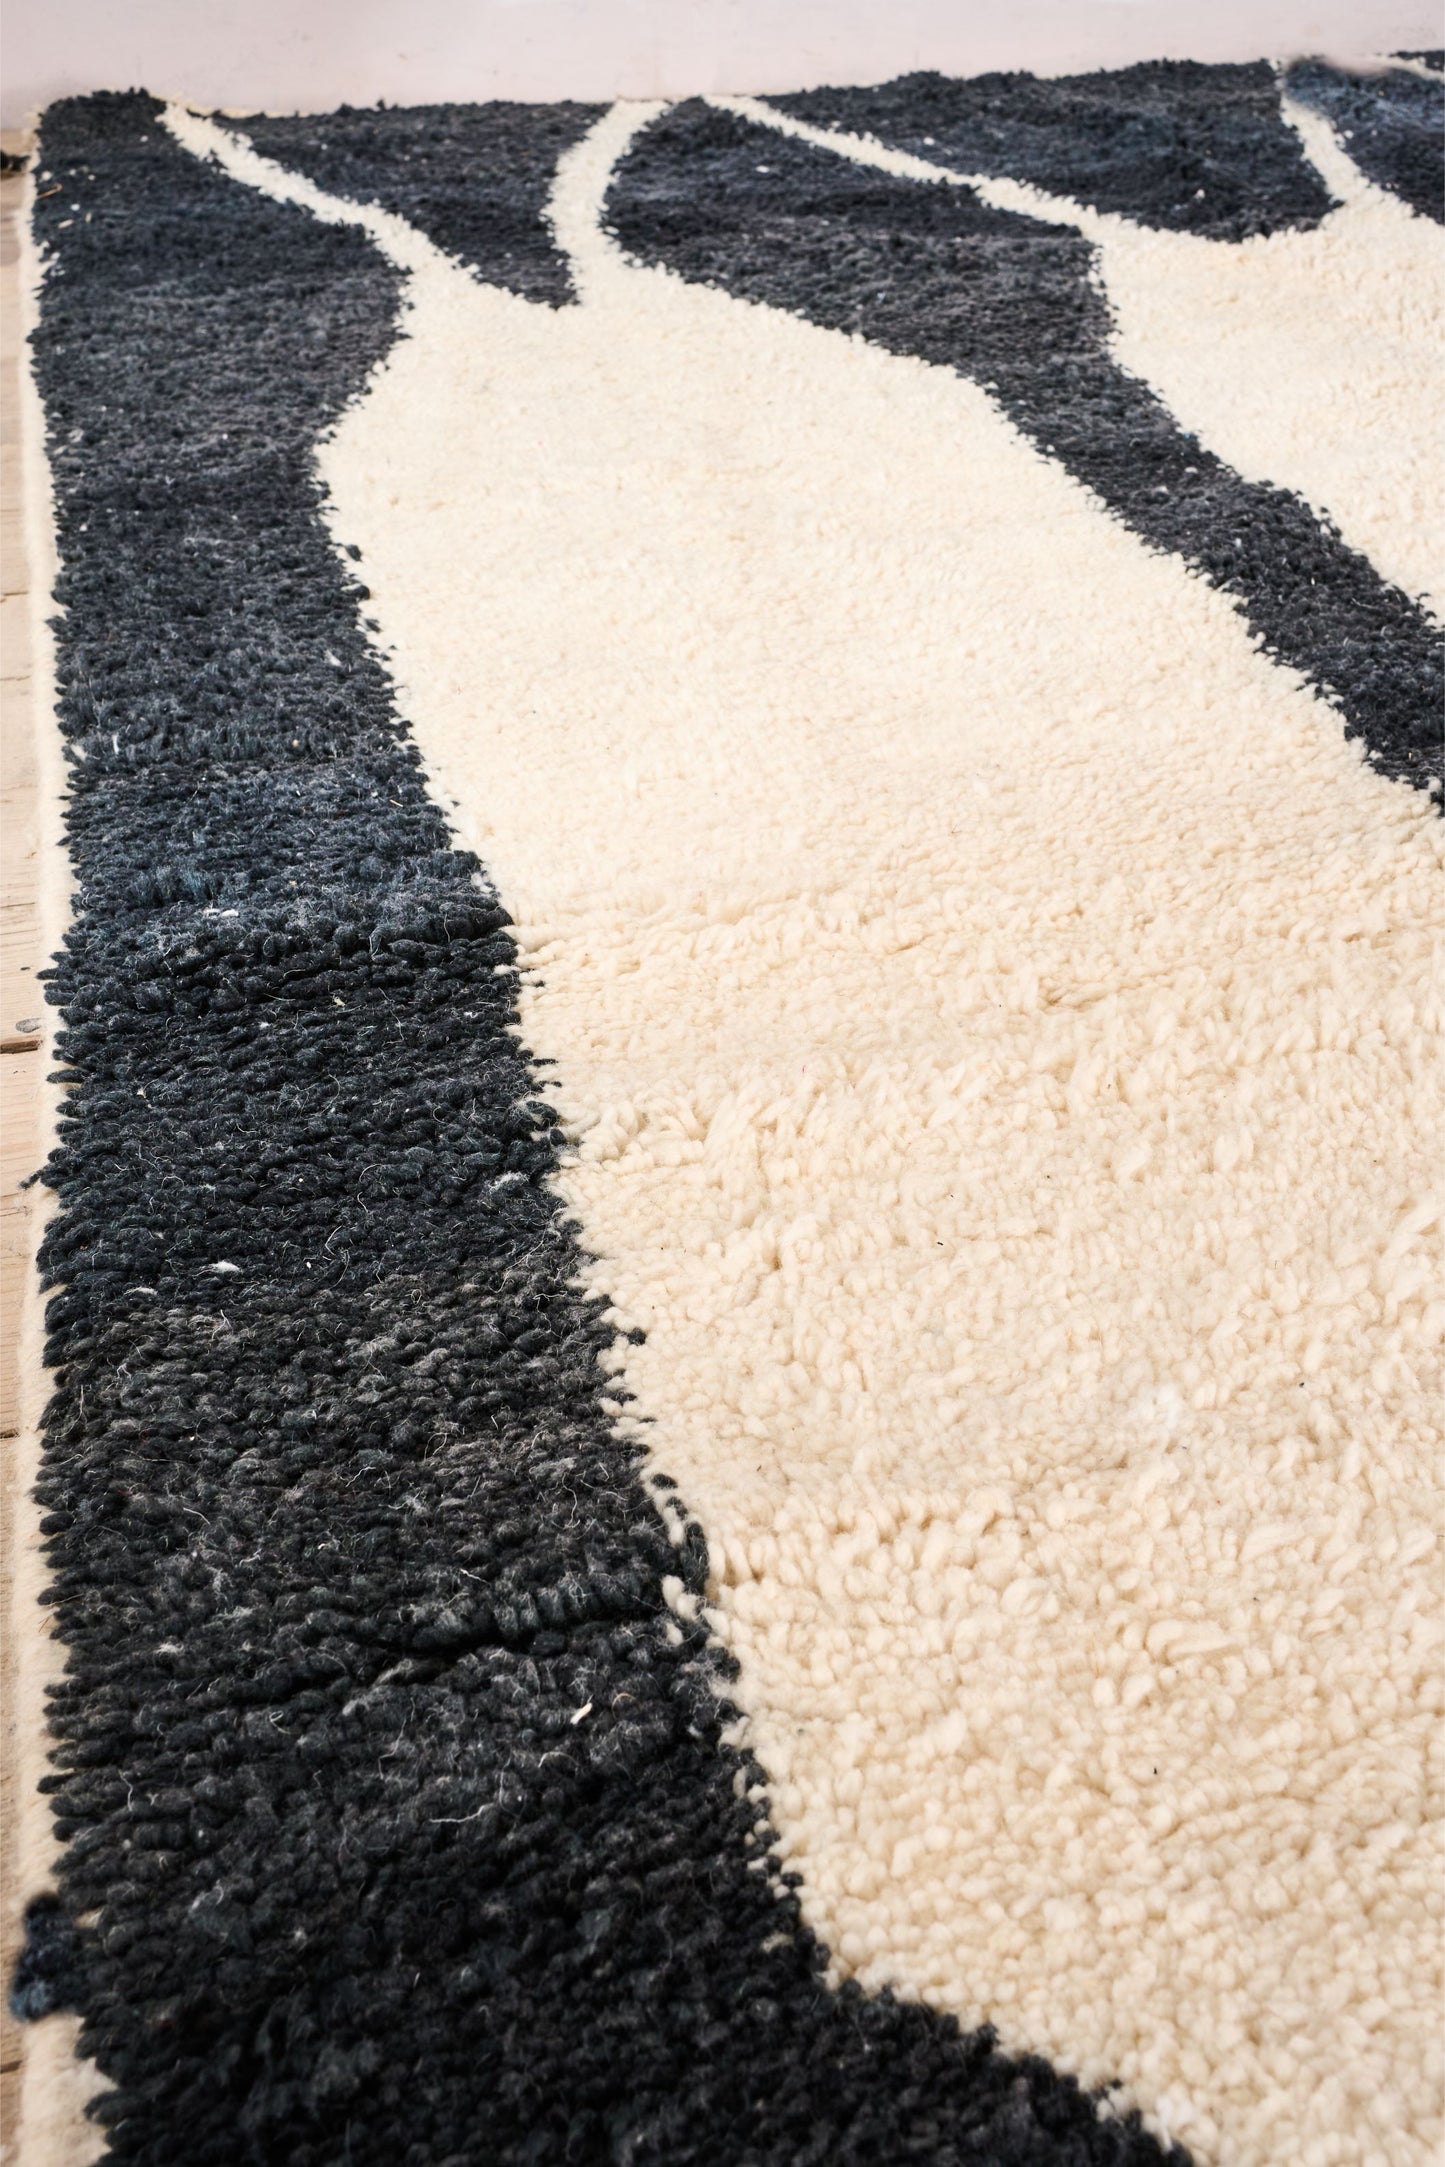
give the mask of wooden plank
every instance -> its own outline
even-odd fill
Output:
[[[19,1445],[19,1334],[22,1309],[31,1276],[34,1217],[30,1195],[21,1189],[40,1156],[42,1056],[33,1024],[39,1012],[39,803],[24,537],[20,526],[18,212],[25,186],[19,176],[0,179],[0,590],[0,975],[0,1457],[0,1524],[5,1572],[4,1609],[9,1614],[12,1578],[21,1540],[15,1461]],[[16,1687],[17,1633],[6,1631],[0,1656],[0,1799],[4,1838],[0,1854],[0,1965],[7,1982],[19,1943],[24,1896],[18,1870],[19,1768],[29,1757],[22,1749]],[[29,2041],[7,2014],[0,2026],[0,2158],[12,2158],[22,2064]],[[22,147],[7,135],[5,148]]]

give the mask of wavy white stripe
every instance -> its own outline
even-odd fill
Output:
[[[562,163],[552,211],[583,305],[552,312],[416,258],[407,333],[321,454],[338,539],[361,544],[368,584],[432,780],[522,925],[527,1042],[555,1061],[581,1148],[563,1183],[619,1316],[648,1335],[620,1352],[655,1457],[703,1521],[715,1567],[712,1618],[733,1650],[783,1849],[839,1972],[920,1995],[1094,2080],[1112,2078],[1205,2162],[1425,2162],[1437,2137],[1435,1862],[1424,1798],[1439,1625],[1431,1514],[1441,1277],[1429,1254],[1441,1089],[1432,967],[1440,832],[1425,801],[1367,770],[1328,709],[1258,653],[1226,600],[1132,537],[958,376],[626,262],[599,227],[609,171],[651,109],[615,108]],[[177,133],[253,185],[302,197],[220,130],[177,118]]]
[[[1438,83],[1442,78],[1441,68],[1426,61],[1397,54],[1375,54],[1363,61],[1338,60],[1330,63],[1353,72],[1376,73],[1401,72],[1413,74]]]
[[[1445,310],[1445,233],[1360,174],[1322,117],[1288,99],[1282,105],[1308,156],[1341,204],[1313,232],[1284,231],[1234,244],[1151,229],[1024,183],[946,168],[865,137],[806,125],[755,98],[713,98],[714,106],[903,178],[969,187],[993,207],[1073,225],[1098,248],[1101,275],[1115,317],[1111,348],[1122,365],[1151,384],[1181,424],[1245,477],[1297,490],[1385,575],[1416,596],[1445,597],[1445,378],[1438,365],[1439,326]]]

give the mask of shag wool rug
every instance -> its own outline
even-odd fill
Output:
[[[33,1904],[16,2005],[78,2034],[111,2158],[142,2167],[834,2166],[1424,2167],[1440,2137],[1438,1742],[1439,981],[1438,644],[1439,55],[1382,71],[1162,64],[1058,81],[1013,75],[651,105],[456,106],[237,119],[114,93],[53,106],[38,155],[35,369],[55,505],[55,682],[76,893],[54,985],[65,1084],[44,1259],[53,1386],[38,1493],[65,1673],[52,1698],[53,1883]]]

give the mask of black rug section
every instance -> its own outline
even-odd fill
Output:
[[[1291,97],[1324,115],[1354,163],[1370,179],[1395,194],[1419,214],[1445,224],[1445,79],[1433,81],[1407,69],[1361,74],[1341,70],[1313,58],[1290,67],[1285,83]]]
[[[912,74],[877,87],[818,90],[774,97],[768,102],[813,125],[865,134],[957,170],[1015,178],[1147,226],[1233,241],[1286,228],[1312,227],[1332,208],[1332,199],[1281,114],[1275,74],[1267,63],[1212,65],[1164,60],[1057,80],[1010,72],[959,80],[930,72]]]
[[[717,2167],[917,2161],[936,2167],[1159,2167],[1164,2149],[1037,2061],[1013,2061],[927,2007],[827,1992],[789,1880],[769,1860],[757,1766],[723,1744],[725,1661],[665,1598],[705,1585],[697,1526],[673,1539],[599,1398],[607,1323],[576,1289],[581,1254],[546,1185],[560,1142],[519,1044],[508,922],[472,859],[452,849],[362,628],[366,594],[322,527],[312,448],[395,336],[398,280],[363,235],[267,200],[178,149],[139,94],[62,102],[44,120],[39,238],[52,251],[36,348],[59,511],[61,719],[72,764],[76,920],[54,980],[70,1094],[50,1177],[62,1202],[44,1250],[55,1383],[41,1484],[54,1605],[70,1664],[53,1704],[61,1901],[37,1905],[15,1995],[23,2014],[73,2006],[104,2077],[111,2158],[146,2167],[469,2167],[552,2162]]]
[[[556,249],[542,216],[560,156],[583,136],[605,108],[577,103],[531,105],[500,101],[483,104],[340,110],[326,115],[279,118],[259,115],[229,124],[243,131],[261,154],[302,174],[329,193],[400,214],[446,252],[475,269],[483,281],[558,307],[573,299],[567,258]]]
[[[1375,764],[1389,776],[1423,786],[1439,771],[1442,676],[1438,633],[1424,613],[1319,521],[1297,495],[1244,480],[1179,428],[1152,390],[1111,358],[1107,302],[1092,277],[1093,247],[1073,228],[987,207],[967,188],[901,179],[695,101],[671,109],[640,136],[619,168],[607,209],[618,240],[636,259],[966,374],[989,387],[1011,419],[1151,544],[1176,554],[1233,597],[1272,655],[1301,671],[1334,700]],[[852,111],[841,101],[836,116],[851,127]]]

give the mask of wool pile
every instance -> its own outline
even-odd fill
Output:
[[[62,101],[45,115],[37,164],[34,371],[55,520],[54,695],[75,895],[51,982],[63,1083],[43,1267],[51,1390],[37,1493],[64,1677],[52,1691],[48,1805],[59,1841],[12,1992],[24,2016],[75,2026],[107,2158],[138,2167],[586,2166],[1425,2167],[1440,2139],[1440,864],[1440,54],[1360,67],[1162,63],[1073,78],[933,76],[759,98],[211,116],[137,92]],[[94,2155],[32,2083],[35,2167]]]

